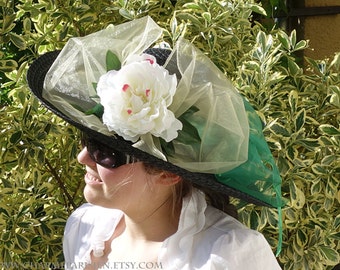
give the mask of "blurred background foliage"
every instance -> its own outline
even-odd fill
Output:
[[[340,194],[339,190],[340,168],[340,54],[336,53],[331,60],[300,59],[296,53],[309,47],[306,40],[297,40],[295,31],[288,33],[275,26],[275,19],[270,27],[261,25],[259,18],[271,19],[273,8],[285,10],[280,1],[264,1],[244,0],[198,0],[186,1],[120,0],[116,1],[72,0],[0,0],[0,122],[0,262],[14,262],[19,266],[15,269],[37,269],[36,264],[46,265],[45,269],[58,267],[58,263],[62,263],[62,234],[66,219],[73,210],[83,202],[83,169],[75,160],[79,147],[79,135],[77,131],[43,108],[29,92],[25,78],[29,64],[40,55],[46,52],[61,48],[70,37],[86,35],[104,28],[110,24],[118,24],[148,15],[165,28],[163,39],[172,46],[181,35],[191,41],[212,59],[256,109],[265,124],[264,132],[279,167],[283,181],[282,193],[288,202],[283,211],[283,247],[278,259],[283,269],[331,269],[339,263],[340,237]],[[235,200],[243,223],[263,233],[275,251],[278,239],[277,210],[244,204]]]

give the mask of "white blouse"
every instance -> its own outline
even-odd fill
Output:
[[[152,265],[145,262],[142,266],[135,262],[108,262],[102,269],[152,269],[175,270],[192,270],[196,269],[207,270],[274,270],[281,269],[266,240],[259,232],[249,229],[233,218],[219,210],[206,204],[204,194],[195,189],[190,196],[184,198],[177,232],[164,241],[158,257],[158,262]],[[100,207],[86,203],[74,211],[67,221],[64,236],[64,243],[65,269],[83,269],[86,265],[91,263],[91,250],[96,257],[102,255],[104,247],[104,242],[110,238],[123,215],[122,211]]]

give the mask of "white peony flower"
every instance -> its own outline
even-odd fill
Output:
[[[168,142],[174,139],[178,136],[178,130],[182,130],[182,124],[168,108],[171,104],[177,87],[177,80],[175,75],[170,75],[166,69],[158,65],[155,58],[150,55],[144,54],[140,56],[129,57],[121,69],[117,71],[113,70],[101,76],[97,85],[97,93],[104,108],[103,121],[110,131],[113,131],[127,140],[134,142],[138,140],[140,136],[149,133],[156,137],[160,137]]]

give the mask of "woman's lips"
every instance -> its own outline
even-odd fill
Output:
[[[102,184],[102,181],[100,179],[89,173],[86,173],[85,178],[85,182],[86,184],[95,185]]]

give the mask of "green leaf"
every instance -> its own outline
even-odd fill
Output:
[[[116,54],[109,50],[106,55],[106,65],[107,71],[114,70],[119,70],[121,67],[121,63],[119,59]]]
[[[304,230],[298,229],[296,234],[297,244],[302,247],[303,247],[307,244],[308,240],[308,236],[307,236],[306,232],[302,231]]]
[[[254,12],[264,16],[267,16],[267,14],[265,10],[265,9],[258,5],[254,4],[250,4],[250,9]]]
[[[85,113],[85,110],[77,104],[74,104],[70,103],[71,106],[80,111],[84,113]]]
[[[18,97],[22,105],[24,105],[26,101],[26,96],[24,92],[19,92],[18,95]]]
[[[171,31],[172,35],[174,36],[176,35],[177,25],[177,20],[175,16],[173,17],[172,17],[170,21]]]
[[[260,52],[261,54],[265,54],[265,50],[267,41],[266,34],[262,31],[260,31],[257,36],[256,39],[256,41],[259,46]]]
[[[339,129],[335,128],[333,125],[327,124],[321,124],[319,128],[323,134],[326,134],[331,136],[338,135],[339,137],[340,133]]]
[[[14,60],[0,60],[0,71],[3,72],[10,72],[16,69],[18,66],[17,62]]]
[[[78,23],[94,22],[97,18],[96,14],[91,13],[87,13],[85,14],[79,19]]]
[[[259,215],[260,214],[255,211],[252,211],[250,215],[250,227],[255,230],[257,230],[259,225],[259,222],[261,219]]]
[[[287,159],[288,158],[285,158],[281,156],[279,156],[278,159],[277,163],[281,174],[284,175],[289,172],[290,168],[289,163]]]
[[[165,154],[170,157],[175,155],[175,151],[174,146],[172,142],[166,142],[164,139],[160,138],[160,141],[161,147],[164,152],[164,154]]]
[[[336,218],[335,216],[334,223],[334,227],[337,228],[339,227],[340,229],[340,213]]]
[[[176,139],[177,142],[179,142],[192,145],[193,147],[197,146],[198,148],[201,141],[201,139],[199,133],[196,127],[193,125],[191,123],[188,119],[190,117],[196,112],[199,110],[197,107],[193,106],[190,108],[177,119],[182,122],[183,126],[183,129],[178,132],[178,136]],[[167,155],[172,156],[175,154],[175,150],[172,142],[168,143],[161,139],[160,141],[163,149]]]
[[[10,32],[16,25],[14,22],[16,18],[16,15],[14,14],[10,14],[12,15],[7,15],[3,16],[2,25],[2,29],[1,33],[2,35]]]
[[[38,149],[37,158],[37,160],[40,166],[44,165],[45,161],[45,151],[44,151],[40,149]]]
[[[301,178],[300,179],[308,181],[315,181],[316,177],[315,174],[307,172],[299,172],[295,175]]]
[[[15,234],[16,241],[21,250],[28,250],[29,246],[29,240],[24,236],[20,234]]]
[[[66,223],[66,222],[65,220],[60,218],[56,218],[56,219],[51,220],[50,225],[53,226],[59,226],[64,227]]]
[[[323,257],[325,258],[327,264],[330,265],[335,265],[339,262],[340,258],[339,252],[338,252],[330,247],[324,246],[319,246],[319,248]]]
[[[340,232],[336,232],[338,233],[333,233],[329,235],[329,237],[338,241],[340,241]]]
[[[63,41],[66,37],[68,33],[69,29],[68,25],[64,25],[60,32],[58,34],[58,41]]]
[[[25,229],[29,229],[31,227],[32,223],[30,222],[19,222],[17,223],[18,227]]]
[[[318,140],[316,139],[311,139],[307,138],[307,139],[298,140],[297,142],[302,145],[308,149],[312,150],[312,151],[316,150],[314,149],[320,146],[320,145]]]
[[[127,20],[132,20],[134,19],[133,15],[126,9],[123,8],[119,9],[119,14],[125,18],[129,19]]]
[[[297,111],[298,101],[298,92],[296,90],[292,90],[289,94],[288,100],[291,108],[291,110],[293,113]]]
[[[305,122],[306,113],[305,109],[301,109],[297,114],[295,117],[295,128],[296,132],[298,131],[304,126]]]
[[[294,50],[295,51],[302,50],[306,48],[308,43],[306,42],[308,41],[302,40],[300,41],[295,45]]]
[[[328,147],[330,146],[334,146],[334,143],[329,137],[325,136],[320,136],[318,140],[319,144],[322,146]]]
[[[18,131],[13,134],[12,135],[10,138],[10,142],[13,144],[17,144],[20,140],[22,135],[22,131]]]
[[[297,157],[298,153],[298,151],[294,148],[290,146],[287,148],[287,157],[292,161]]]
[[[4,231],[6,232],[2,233],[1,238],[1,240],[5,242],[10,240],[11,238],[11,232],[9,231]]]
[[[177,140],[184,143],[191,144],[196,144],[201,142],[201,139],[197,129],[193,124],[192,126],[191,122],[187,119],[189,118],[196,112],[199,110],[197,107],[193,106],[190,108],[178,118],[182,123],[183,124],[183,128],[179,133]]]
[[[327,174],[327,168],[326,168],[320,164],[316,164],[318,163],[314,164],[313,164],[311,168],[312,168],[312,171],[316,174],[320,175]]]
[[[325,156],[321,161],[322,166],[323,165],[327,165],[328,166],[332,164],[332,163],[337,161],[338,157],[335,155],[329,155]]]
[[[101,118],[104,112],[104,107],[99,103],[94,106],[94,107],[84,113],[87,115],[89,115],[93,114],[97,116],[99,118]]]
[[[302,209],[305,204],[306,198],[305,200],[305,195],[301,189],[297,187],[294,181],[290,181],[289,187],[290,187],[291,202],[293,207],[297,209]]]
[[[41,235],[46,237],[50,237],[49,236],[52,232],[53,231],[49,228],[50,227],[46,225],[45,222],[42,222],[40,226],[40,228],[42,231]]]
[[[293,76],[297,75],[301,73],[301,70],[297,63],[293,61],[290,58],[288,61],[288,69],[289,73],[293,75]]]
[[[286,137],[290,137],[291,134],[283,125],[278,123],[275,123],[271,125],[270,124],[269,129],[276,135]]]
[[[192,145],[201,143],[201,139],[195,126],[191,125],[187,120],[182,120],[183,128],[183,129],[178,132],[178,137],[175,139],[179,142],[180,142]]]
[[[21,50],[25,50],[26,48],[26,43],[23,37],[12,32],[10,33],[9,33],[11,41],[12,41],[15,46]]]
[[[183,6],[184,8],[191,9],[201,10],[201,6],[195,3],[191,2],[192,3],[185,3]]]
[[[24,32],[29,33],[31,30],[31,26],[32,28],[31,23],[31,19],[29,18],[25,18],[23,21],[23,28]]]
[[[293,48],[295,47],[296,41],[296,30],[294,29],[291,33],[290,37],[290,41]]]
[[[211,21],[211,14],[208,12],[204,12],[203,11],[202,16],[209,24]]]
[[[333,94],[331,95],[330,102],[331,104],[339,108],[340,108],[340,88],[337,86],[330,86],[329,89]]]
[[[289,38],[287,34],[283,31],[280,31],[278,37],[281,43],[286,50],[289,50],[290,48]]]
[[[178,13],[177,16],[178,18],[191,23],[193,25],[195,25],[195,27],[201,28],[205,27],[204,26],[200,21],[198,18],[193,15],[186,13]]]
[[[340,52],[337,52],[334,57],[334,58],[330,64],[330,69],[331,67],[334,68],[334,70],[340,70]]]
[[[29,206],[27,206],[23,204],[21,206],[20,204],[19,210],[17,214],[18,219],[19,217],[23,217],[29,210]]]
[[[11,189],[13,189],[13,185],[12,181],[7,180],[9,179],[4,178],[2,179],[1,179],[3,187]],[[1,206],[0,208],[1,210]]]

